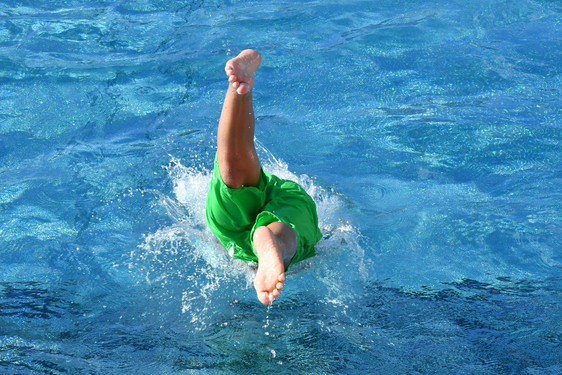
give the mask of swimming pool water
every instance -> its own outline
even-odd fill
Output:
[[[0,1],[0,374],[259,374],[273,371],[283,374],[555,374],[562,373],[562,241],[561,4],[555,1],[251,1]],[[225,88],[224,62],[248,46],[259,50],[263,57],[254,92],[260,158],[270,171],[299,181],[317,201],[323,240],[318,244],[316,257],[291,269],[282,296],[270,308],[259,305],[252,287],[252,269],[228,258],[207,229],[203,216],[205,195],[215,148],[216,127]]]

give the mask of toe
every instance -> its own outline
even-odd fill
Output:
[[[265,305],[269,305],[272,301],[270,301],[270,297],[267,292],[261,292],[257,294],[258,299],[261,303]]]
[[[249,87],[248,84],[244,83],[240,83],[237,92],[241,95],[245,94],[249,91]]]

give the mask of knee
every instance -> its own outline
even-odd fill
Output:
[[[220,171],[221,177],[224,183],[230,188],[236,189],[239,188],[244,185],[243,175],[242,174],[235,171],[233,171],[229,168],[222,168]]]
[[[226,161],[221,161],[219,158],[219,171],[224,183],[229,187],[235,189],[244,186],[257,186],[260,176],[260,169],[259,164],[256,166],[241,166],[240,163],[234,163]]]

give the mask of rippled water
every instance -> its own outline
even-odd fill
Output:
[[[334,2],[120,1],[0,1],[0,374],[124,373],[139,374],[248,374],[268,372],[314,374],[557,374],[562,372],[562,237],[561,68],[561,3],[554,1],[346,1]],[[228,258],[207,229],[203,217],[205,195],[215,148],[216,127],[225,88],[224,61],[249,46],[264,55],[254,92],[260,157],[269,171],[298,180],[317,201],[323,238],[317,247],[318,256],[292,268],[282,296],[269,308],[259,305],[252,287],[253,270]]]

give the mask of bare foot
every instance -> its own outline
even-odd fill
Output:
[[[282,245],[276,239],[273,233],[269,228],[263,226],[256,229],[253,236],[254,244],[259,259],[257,272],[254,281],[254,286],[256,290],[257,296],[261,303],[268,305],[272,303],[280,294],[281,289],[283,288],[285,279]]]
[[[247,49],[243,51],[236,57],[228,61],[225,66],[226,75],[229,77],[229,81],[236,90],[238,94],[243,95],[249,92],[254,84],[254,79],[253,77],[261,62],[261,56],[256,50]]]

